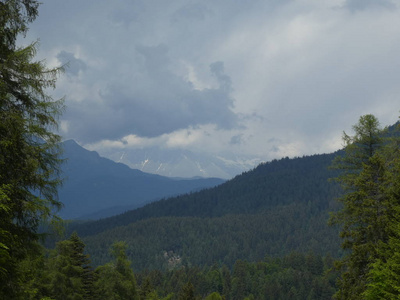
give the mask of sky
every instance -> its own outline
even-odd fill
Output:
[[[394,0],[256,0],[250,1],[228,0],[205,0],[201,1],[181,0],[42,0],[38,17],[32,25],[24,43],[39,39],[38,59],[44,59],[50,68],[68,63],[65,73],[59,77],[56,90],[48,92],[55,98],[65,97],[66,110],[60,119],[60,133],[64,139],[74,139],[84,147],[97,151],[158,147],[165,149],[182,149],[213,154],[229,151],[236,154],[257,157],[268,160],[287,156],[291,157],[332,152],[342,147],[341,137],[344,130],[351,135],[351,129],[361,115],[373,113],[385,127],[398,121],[400,105],[400,3]]]

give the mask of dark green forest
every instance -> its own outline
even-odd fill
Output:
[[[72,224],[73,230],[77,229],[81,236],[92,235],[113,227],[127,225],[133,222],[149,218],[170,216],[183,217],[219,217],[229,214],[253,214],[269,210],[276,207],[293,204],[309,204],[318,211],[330,209],[334,206],[334,198],[340,194],[340,188],[328,180],[339,173],[328,168],[336,154],[324,154],[292,159],[286,158],[265,163],[260,165],[253,170],[244,173],[215,188],[208,189],[195,193],[188,194],[166,199],[149,204],[141,208],[110,218],[86,223],[82,226],[75,227]]]
[[[332,270],[334,261],[330,255],[324,257],[310,253],[304,254],[297,252],[293,252],[285,256],[277,258],[266,256],[262,260],[251,262],[243,260],[236,260],[232,267],[216,263],[201,267],[196,265],[181,267],[171,267],[165,270],[145,270],[133,273],[130,263],[126,256],[126,243],[118,242],[112,245],[110,251],[112,257],[109,262],[96,268],[91,267],[89,257],[84,254],[84,243],[74,232],[69,239],[59,242],[54,250],[49,251],[47,255],[33,261],[26,260],[25,264],[36,264],[35,273],[29,274],[29,288],[34,291],[35,299],[50,295],[54,299],[330,299],[335,290],[335,283],[338,273]],[[164,253],[172,259],[170,254]]]
[[[85,242],[94,264],[101,264],[109,259],[107,250],[115,240],[123,240],[127,242],[129,256],[136,270],[165,268],[164,252],[172,252],[182,258],[182,264],[208,265],[218,262],[232,266],[238,258],[254,261],[262,260],[265,255],[277,256],[287,254],[293,251],[312,252],[322,255],[329,253],[335,257],[341,256],[338,228],[328,226],[329,211],[337,210],[338,206],[334,199],[341,193],[338,185],[328,180],[335,172],[328,169],[335,154],[290,159],[286,158],[263,164],[217,187],[152,203],[141,208],[113,217],[97,221],[77,224],[69,224],[69,230],[78,232]]]
[[[400,137],[397,125],[383,128],[374,114],[363,115],[353,127],[351,135],[343,134],[344,149],[336,153],[277,160],[265,163],[214,188],[161,200],[116,216],[96,221],[78,222],[61,220],[57,214],[62,205],[57,196],[62,182],[62,160],[61,137],[57,135],[58,117],[64,109],[63,99],[53,99],[46,92],[53,87],[62,68],[48,69],[43,61],[34,61],[37,43],[19,47],[16,40],[27,33],[29,24],[38,16],[39,1],[6,0],[0,3],[0,299],[70,300],[87,299],[291,299],[400,299]]]

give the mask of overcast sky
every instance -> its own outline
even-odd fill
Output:
[[[55,66],[69,62],[69,66],[59,80],[53,96],[58,97],[65,95],[67,108],[61,119],[61,133],[65,139],[73,138],[82,145],[97,150],[106,147],[125,148],[140,148],[150,146],[165,148],[182,148],[213,153],[226,151],[260,157],[267,159],[331,152],[340,148],[342,131],[351,132],[351,127],[362,114],[374,113],[385,126],[398,121],[400,106],[400,7],[397,0],[254,0],[250,1],[230,0],[207,0],[201,1],[179,0],[42,0],[39,16],[31,27],[27,40],[40,39],[39,59],[46,59],[48,66]]]

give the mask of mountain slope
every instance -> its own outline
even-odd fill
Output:
[[[340,186],[328,179],[338,176],[338,171],[329,170],[333,158],[343,152],[339,151],[331,154],[316,155],[291,159],[286,158],[262,164],[253,170],[242,174],[219,186],[198,192],[158,201],[115,217],[83,224],[71,224],[69,230],[76,230],[83,237],[94,264],[103,264],[108,258],[107,250],[114,241],[121,240],[128,242],[128,252],[135,270],[148,269],[169,269],[175,265],[198,266],[225,263],[232,267],[236,260],[260,261],[265,256],[282,256],[292,251],[311,252],[317,254],[339,256],[343,254],[340,248],[339,228],[327,226],[329,213],[341,207],[335,200],[342,192]],[[393,134],[393,128],[389,127],[389,135]]]
[[[338,186],[327,180],[337,174],[327,169],[335,154],[326,154],[299,158],[277,160],[260,165],[253,170],[242,174],[221,185],[198,192],[154,202],[138,209],[113,217],[97,221],[77,225],[71,224],[70,230],[77,230],[84,240],[94,263],[103,263],[103,259],[108,255],[106,249],[116,240],[128,241],[130,255],[134,266],[139,269],[168,267],[163,253],[167,252],[180,258],[182,263],[203,265],[219,261],[231,265],[238,259],[257,260],[261,259],[266,255],[281,255],[294,250],[324,254],[328,252],[336,256],[340,253],[337,228],[327,226],[328,212],[337,209],[337,204],[334,200],[340,193]]]
[[[87,234],[95,234],[104,229],[124,225],[140,220],[148,218],[171,216],[217,217],[229,214],[258,213],[264,210],[279,206],[295,203],[303,203],[312,205],[319,210],[326,210],[332,203],[333,199],[339,192],[338,187],[327,180],[337,173],[327,170],[335,154],[324,154],[292,159],[287,158],[262,164],[253,170],[242,174],[216,187],[202,190],[196,193],[186,194],[151,203],[139,209],[133,210],[120,215],[96,222],[86,223],[84,227]]]
[[[114,162],[108,159],[100,157],[96,152],[86,150],[72,140],[64,141],[64,156],[67,160],[62,167],[65,180],[64,184],[59,191],[59,196],[65,207],[60,212],[61,217],[68,219],[78,218],[84,216],[92,214],[98,211],[103,212],[99,216],[107,216],[107,213],[118,213],[144,205],[147,202],[158,200],[161,198],[180,194],[220,184],[224,181],[216,178],[206,179],[174,179],[152,174],[148,174],[131,168],[123,164]]]

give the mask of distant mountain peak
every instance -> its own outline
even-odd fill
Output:
[[[214,186],[225,181],[217,178],[207,179],[184,179],[172,178],[143,172],[137,169],[133,169],[126,165],[101,156],[96,152],[85,149],[73,140],[68,140],[63,142],[64,151],[63,156],[66,160],[62,166],[65,182],[59,191],[60,200],[65,205],[59,214],[64,218],[79,218],[87,215],[96,216],[96,212],[101,211],[100,217],[108,216],[141,206],[149,202],[176,195]]]
[[[138,169],[144,172],[165,176],[172,177],[190,178],[198,176],[205,177],[215,177],[229,179],[253,168],[264,160],[253,157],[240,157],[231,154],[223,155],[222,154],[216,155],[204,154],[191,152],[187,150],[173,149],[161,149],[153,146],[152,148],[123,150],[118,151],[108,150],[100,150],[101,155],[115,161],[121,162],[133,168]]]

